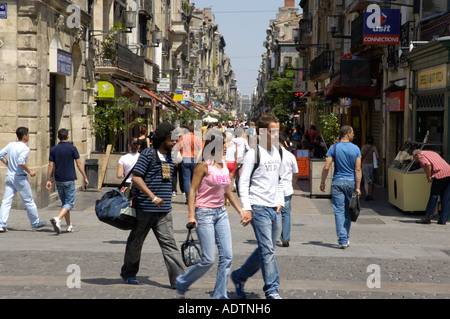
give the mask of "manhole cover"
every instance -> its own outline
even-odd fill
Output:
[[[383,221],[377,218],[358,218],[357,221],[358,224],[386,224]]]

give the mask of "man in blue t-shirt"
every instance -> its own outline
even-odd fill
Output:
[[[340,128],[339,142],[331,146],[327,153],[327,157],[325,165],[322,172],[322,176],[320,188],[323,193],[325,190],[325,182],[332,162],[335,161],[335,168],[331,186],[332,196],[332,202],[335,215],[336,229],[339,247],[343,249],[349,247],[349,236],[351,221],[349,210],[349,206],[352,194],[355,190],[360,197],[361,169],[361,155],[360,150],[355,144],[351,143],[353,139],[354,135],[352,127],[345,125]]]
[[[77,148],[69,143],[68,140],[69,134],[67,129],[62,128],[58,132],[58,138],[60,141],[57,145],[51,148],[49,158],[49,164],[48,168],[46,188],[50,191],[52,190],[51,178],[54,170],[55,174],[55,184],[62,204],[62,208],[58,216],[50,219],[56,233],[59,234],[61,231],[61,220],[64,216],[67,224],[66,232],[73,232],[73,227],[70,220],[70,211],[73,207],[76,196],[76,190],[75,181],[77,178],[74,163],[74,159],[78,169],[84,178],[84,185],[87,186],[89,182],[81,161]]]

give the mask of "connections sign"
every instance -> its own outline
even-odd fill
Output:
[[[363,43],[367,45],[399,45],[400,18],[400,10],[396,9],[381,9],[378,5],[371,4],[367,8],[364,14],[364,32]]]

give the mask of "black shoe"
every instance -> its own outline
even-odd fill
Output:
[[[417,220],[416,223],[421,224],[431,224],[431,219],[429,217],[425,217],[420,220]]]
[[[289,242],[287,241],[282,241],[282,246],[285,247],[289,247]]]
[[[440,221],[440,220],[436,223],[442,225],[446,225],[446,222]]]

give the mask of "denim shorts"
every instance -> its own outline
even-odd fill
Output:
[[[60,199],[62,203],[62,208],[66,208],[69,212],[73,207],[75,202],[76,195],[76,192],[75,181],[61,182],[56,181],[55,183]]]

